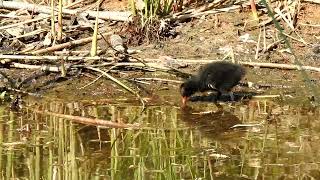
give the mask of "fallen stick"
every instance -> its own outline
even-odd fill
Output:
[[[106,20],[125,21],[132,21],[132,13],[129,11],[120,12],[114,11],[102,11],[96,12],[98,11],[87,10],[83,12],[80,11],[82,10],[72,10],[63,8],[62,13],[65,15],[76,15],[80,17],[85,17],[89,16],[90,18],[94,18],[98,17],[98,18]],[[0,1],[0,8],[15,9],[19,10],[20,9],[25,9],[34,13],[41,13],[50,14],[51,10],[50,6],[44,6],[40,5],[21,2],[9,1],[2,1],[2,4]],[[56,13],[57,12],[59,10],[55,9]]]
[[[102,60],[107,61],[113,61],[116,59],[112,57],[106,57],[100,56],[102,57],[96,56],[92,57],[74,56],[66,56],[68,55],[62,56],[42,56],[36,55],[38,56],[26,55],[6,55],[0,54],[0,59],[20,60],[24,60],[23,61],[27,60],[46,61],[61,61],[59,60],[64,59],[67,61],[78,61],[82,60],[87,61],[98,61]]]
[[[61,72],[61,66],[43,65],[31,65],[29,64],[15,63],[14,62],[10,64],[10,67],[14,68],[25,69],[29,69],[45,71],[52,72]],[[137,63],[104,63],[102,64],[103,66],[114,65],[114,67],[132,66],[137,67],[147,67],[165,71],[167,71],[171,70],[171,69],[160,65],[155,63],[149,63],[143,64],[139,62],[135,62]],[[65,64],[66,68],[88,68],[99,67],[99,65],[77,65]]]
[[[65,50],[67,51],[62,50],[64,51],[55,51],[54,54],[59,56],[76,55],[81,55],[85,54],[89,55],[90,53],[90,51],[88,50],[76,51],[78,50]],[[116,51],[112,50],[97,50],[97,54],[101,54],[105,53],[108,54],[112,54]],[[141,50],[129,49],[127,49],[127,53],[130,55],[132,54],[136,54],[141,52]]]
[[[298,41],[296,42],[300,42],[307,46],[309,46],[310,43],[305,42],[300,36],[301,40],[294,37],[290,35],[283,32],[282,33],[282,34],[292,39],[293,40]]]
[[[304,66],[294,65],[284,64],[268,63],[262,63],[246,62],[239,62],[239,64],[255,67],[268,68],[274,68],[290,70],[306,70],[320,72],[320,68],[316,67],[308,66]]]
[[[250,62],[238,61],[238,63],[247,66],[255,67],[268,68],[273,68],[291,70],[304,70],[320,72],[320,68],[316,67],[308,66],[302,66],[286,64],[268,63],[262,63]],[[137,60],[132,59],[133,62],[125,63],[115,63],[113,64],[115,67],[128,66],[147,67],[165,71],[169,71],[173,69],[168,67],[167,67],[162,63],[159,62],[159,59],[144,59],[145,63],[137,62]],[[177,63],[198,64],[204,64],[221,61],[222,60],[207,60],[199,59],[201,60],[191,59],[175,59],[173,60]],[[23,66],[19,63],[12,63],[11,66],[16,68],[37,69],[48,70],[45,66],[33,65],[27,65]],[[56,66],[52,72],[59,72]],[[1,56],[0,54],[0,58],[1,60]]]
[[[316,4],[320,4],[320,0],[304,0],[301,2],[307,2]]]
[[[238,61],[237,63],[248,66],[266,68],[274,68],[292,70],[301,70],[301,69],[313,71],[320,72],[320,68],[316,67],[308,66],[302,66],[286,64],[268,63],[260,63],[252,62]],[[178,63],[197,64],[204,64],[221,61],[222,60],[212,60],[194,59],[173,59]],[[155,62],[159,61],[159,59],[143,59],[147,62]]]
[[[45,71],[50,72],[61,72],[61,66],[57,66],[43,65],[33,65],[17,63],[13,63],[9,65],[11,66],[10,67],[22,69],[29,69]],[[66,68],[68,68],[68,65],[66,65]]]
[[[85,38],[69,42],[68,42],[54,46],[43,49],[38,50],[31,53],[32,54],[40,54],[54,51],[59,50],[66,48],[67,48],[77,45],[87,43],[92,41],[92,37],[87,37],[89,38]],[[97,39],[101,39],[102,37],[103,36],[107,36],[112,34],[112,32],[107,32],[109,33],[105,33],[102,35],[98,35],[97,38]]]
[[[11,24],[4,26],[0,27],[0,30],[6,29],[22,25],[37,21],[38,21],[49,18],[51,17],[48,15],[49,16],[41,17],[34,19],[24,21],[17,23]],[[0,6],[1,8],[1,4],[0,2]]]

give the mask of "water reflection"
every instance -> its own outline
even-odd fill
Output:
[[[181,120],[185,122],[191,127],[197,127],[201,133],[206,134],[208,137],[217,138],[218,136],[227,132],[232,132],[231,127],[232,127],[237,124],[241,124],[241,122],[238,117],[231,112],[229,111],[224,110],[222,106],[218,104],[216,104],[218,108],[216,111],[202,112],[198,112],[191,107],[187,106],[182,108],[181,111]]]
[[[262,100],[232,104],[222,104],[218,107],[210,103],[193,103],[191,107],[184,108],[169,106],[150,106],[141,114],[141,107],[128,104],[112,104],[98,105],[88,102],[78,102],[66,103],[60,102],[26,103],[27,110],[19,112],[13,112],[6,108],[0,106],[0,154],[0,161],[1,179],[10,179],[15,178],[28,179],[174,179],[257,179],[320,178],[319,166],[320,150],[319,144],[320,132],[319,108],[308,108]],[[96,118],[125,123],[140,123],[141,129],[122,129],[88,126],[75,123],[63,118],[34,112],[33,109],[73,115]],[[247,124],[250,123],[262,123],[260,129],[241,131],[229,128],[236,124]],[[267,123],[271,118],[280,119],[273,123]]]
[[[206,95],[202,94],[203,95],[197,95],[190,97],[190,99],[188,100],[195,102],[199,101],[204,102],[215,102],[219,101],[222,102],[226,102],[231,101],[230,96],[229,94],[222,94],[218,99],[217,97],[217,93],[213,92],[211,92]],[[261,93],[253,92],[245,91],[247,92],[233,92],[234,100],[235,101],[240,101],[244,99],[250,99],[254,96],[259,94]]]

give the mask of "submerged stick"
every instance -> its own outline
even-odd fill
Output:
[[[140,127],[137,125],[120,123],[114,122],[96,118],[92,119],[94,118],[81,117],[81,116],[68,115],[57,113],[47,111],[43,111],[27,108],[34,112],[43,114],[55,116],[61,118],[67,119],[72,121],[75,122],[83,124],[98,126],[103,126],[113,128],[129,128],[136,129]]]

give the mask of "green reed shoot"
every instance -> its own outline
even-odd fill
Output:
[[[130,0],[129,3],[131,7],[133,14],[136,14],[137,11],[139,15],[140,15],[142,24],[142,26],[144,26],[150,22],[151,22],[159,17],[165,16],[169,14],[172,10],[172,8],[174,1],[172,0],[144,0],[143,3],[144,4],[143,9],[139,10],[134,1]]]

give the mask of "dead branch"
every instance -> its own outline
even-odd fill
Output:
[[[147,59],[149,58],[143,60],[147,63],[143,63],[139,62],[135,59],[130,59],[131,62],[127,63],[112,63],[114,69],[116,67],[131,66],[140,67],[153,68],[158,70],[167,71],[173,70],[173,69],[165,65],[165,63],[161,62],[160,59]],[[274,68],[292,70],[302,70],[300,69],[306,70],[320,72],[320,68],[316,67],[308,66],[302,66],[286,64],[268,63],[261,63],[251,62],[239,61],[238,63],[243,65],[255,67],[268,68]],[[221,60],[187,59],[173,59],[175,60],[170,63],[173,64],[173,63],[180,64],[180,63],[187,64],[204,64],[213,62],[222,61]],[[19,63],[14,63],[10,65],[17,68],[36,69],[48,70],[48,67],[32,65],[22,65]],[[0,55],[0,59],[10,58],[14,59],[14,57],[18,59],[22,59],[25,57],[32,59],[39,60],[41,60],[41,57],[31,56],[25,56],[13,55],[15,56],[7,55]],[[54,60],[59,60],[59,58],[58,57],[50,56],[42,56],[42,58],[46,58]],[[79,57],[79,59],[77,57],[69,58],[68,56],[68,60],[77,60],[84,59],[85,57]],[[49,71],[55,72],[59,72],[57,67],[51,67]],[[98,59],[101,57],[87,57],[89,59]],[[114,60],[114,58],[107,58],[107,60],[111,60],[110,61]],[[92,66],[87,66],[90,67],[94,67]]]
[[[49,72],[61,72],[61,66],[58,67],[58,66],[41,65],[33,65],[17,63],[14,63],[10,64],[10,67],[22,69],[28,69],[39,70]],[[68,67],[69,69],[70,65],[65,65],[67,69]]]
[[[58,61],[62,59],[65,59],[69,61],[81,61],[79,60],[90,61],[88,60],[97,61],[101,60],[108,61],[113,61],[116,59],[112,57],[102,57],[104,56],[98,57],[100,56],[90,57],[72,56],[38,56],[20,55],[4,55],[0,54],[0,59],[19,60],[26,60],[31,61],[29,60],[42,61]],[[8,63],[6,62],[0,62],[3,63]]]
[[[294,65],[284,64],[268,63],[262,63],[246,62],[239,62],[239,64],[255,67],[268,68],[274,68],[290,70],[306,70],[320,72],[320,68],[316,67],[308,66],[302,66]]]
[[[316,4],[320,4],[320,0],[304,0],[301,2],[307,2]]]
[[[77,15],[77,14],[81,17],[86,17],[87,15],[91,18],[95,18],[97,17],[101,19],[109,20],[122,21],[132,21],[132,13],[128,11],[121,12],[113,11],[100,11],[100,12],[88,10],[82,12],[79,10],[77,10],[63,9],[63,14],[66,15]],[[8,1],[2,1],[2,3],[0,3],[0,8],[17,9],[24,9],[37,13],[42,13],[49,14],[52,12],[51,11],[49,6],[45,6],[27,3],[22,2]],[[56,10],[55,8],[56,12],[58,12],[57,8]]]
[[[149,63],[143,64],[139,62],[134,62],[132,63],[104,63],[96,65],[74,65],[68,64],[67,63],[66,68],[89,68],[105,66],[113,65],[115,67],[126,67],[130,66],[137,67],[148,67],[156,69],[165,71],[169,71],[171,69],[158,65],[160,64],[154,63]],[[44,71],[53,72],[61,72],[61,67],[56,66],[44,65],[34,65],[18,63],[13,62],[13,63],[10,64],[10,67],[24,69],[31,69],[36,70],[36,69]]]
[[[76,55],[82,55],[82,57],[85,53],[85,55],[89,55],[90,53],[90,51],[86,50],[80,50],[82,51],[74,50],[65,50],[61,51],[55,51],[54,54],[59,56]],[[116,51],[109,49],[111,50],[97,50],[97,54],[99,54],[97,55],[105,53],[107,54],[111,54],[115,52]],[[136,54],[141,52],[141,50],[129,49],[127,49],[127,53],[130,55],[132,54]]]
[[[51,17],[48,15],[49,16],[41,17],[34,19],[24,21],[17,23],[11,24],[4,26],[0,27],[0,30],[6,29],[18,26],[25,24],[27,24],[33,22],[38,21],[49,18]],[[1,8],[1,4],[0,2],[0,6]]]
[[[320,68],[316,67],[308,66],[302,66],[286,64],[268,63],[258,63],[252,62],[238,61],[238,63],[243,65],[255,67],[268,68],[274,68],[292,70],[302,70],[300,69],[306,70],[320,72]],[[203,64],[220,61],[222,60],[207,60],[199,59],[201,60],[195,59],[174,59],[176,63],[198,64]],[[146,62],[155,62],[159,61],[159,59],[145,59]]]
[[[90,42],[92,41],[92,37],[87,37],[89,38],[85,38],[77,40],[70,42],[68,42],[54,46],[43,49],[42,49],[32,52],[32,54],[40,54],[48,52],[50,52],[63,49],[63,48],[67,48],[71,47],[75,45],[78,45]],[[103,36],[106,36],[110,35],[113,33],[111,32],[107,32],[109,33],[104,33]],[[99,36],[98,34],[97,39],[101,39],[102,37],[100,34]]]

